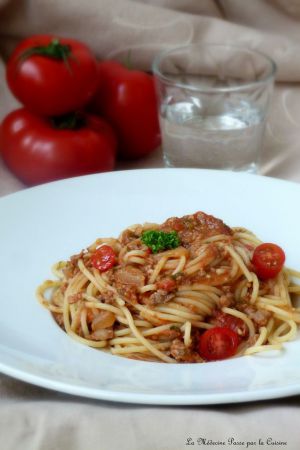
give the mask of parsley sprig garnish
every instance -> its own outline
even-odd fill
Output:
[[[142,233],[141,238],[142,242],[148,247],[150,248],[153,253],[157,253],[169,249],[177,248],[180,244],[180,240],[178,235],[176,231],[167,232],[155,230],[147,230]]]

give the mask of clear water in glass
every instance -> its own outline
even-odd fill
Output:
[[[201,167],[218,169],[239,170],[253,173],[257,171],[258,160],[263,138],[264,128],[264,121],[257,107],[249,102],[244,100],[227,103],[222,99],[220,109],[216,102],[213,108],[206,108],[198,97],[190,97],[182,101],[165,103],[161,105],[160,120],[165,164],[169,167]]]

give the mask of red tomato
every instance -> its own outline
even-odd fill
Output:
[[[282,269],[285,261],[285,255],[284,251],[280,247],[275,244],[271,243],[264,243],[256,247],[254,251],[252,259],[252,263],[254,267],[254,270],[258,277],[263,280],[271,279],[277,276]]]
[[[200,335],[198,350],[201,357],[208,361],[219,360],[225,359],[233,356],[236,352],[240,341],[238,335],[232,330],[228,328],[222,327],[215,327],[205,331],[201,336]]]
[[[73,39],[58,38],[50,35],[36,35],[23,40],[17,47],[11,56],[7,64],[6,75],[8,84],[12,92],[19,101],[34,113],[47,116],[61,115],[83,107],[89,102],[96,91],[98,83],[98,74],[97,61],[86,45]]]
[[[118,135],[119,147],[119,152],[120,156],[126,159],[132,159],[144,156],[156,149],[160,144],[160,133],[158,117],[158,111],[154,80],[152,76],[144,72],[135,70],[129,70],[116,61],[104,61],[99,63],[99,87],[92,106],[93,111],[102,115],[112,124]]]
[[[91,260],[93,267],[97,269],[101,272],[104,272],[110,269],[115,265],[116,259],[114,251],[111,246],[105,245],[103,245],[97,249],[93,254],[91,258]]]
[[[248,328],[244,321],[243,320],[239,318],[223,312],[218,310],[215,314],[215,320],[214,324],[219,327],[223,327],[228,328],[237,333],[239,337],[247,337],[249,332]]]
[[[13,111],[5,118],[0,129],[0,151],[4,161],[14,174],[26,184],[33,185],[64,178],[105,171],[109,171],[114,168],[116,147],[117,143],[115,136],[109,124],[98,117],[90,115],[83,116],[84,123],[77,129],[58,129],[54,127],[50,119],[44,118],[34,115],[24,108]]]

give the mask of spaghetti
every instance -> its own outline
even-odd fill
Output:
[[[253,233],[243,228],[230,228],[220,220],[200,212],[180,218],[170,218],[161,225],[153,224],[135,225],[123,231],[119,238],[98,239],[90,246],[68,260],[56,263],[53,268],[56,281],[46,280],[37,290],[38,299],[52,314],[57,323],[69,336],[86,345],[129,358],[170,363],[179,362],[203,362],[229,356],[209,357],[199,351],[199,340],[209,331],[210,335],[223,327],[236,335],[238,344],[235,355],[248,355],[269,350],[281,350],[284,343],[295,338],[300,320],[300,310],[293,302],[300,290],[300,286],[294,283],[293,278],[300,278],[299,272],[283,267],[276,276],[266,279],[259,278],[253,264],[253,253],[261,243]],[[156,240],[152,247],[147,240],[154,236]],[[162,243],[167,235],[167,248]]]

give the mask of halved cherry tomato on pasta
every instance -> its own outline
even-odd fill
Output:
[[[116,261],[116,257],[113,248],[107,245],[103,245],[97,249],[93,254],[91,257],[91,262],[94,268],[98,269],[100,272],[104,272],[110,269],[115,265]]]
[[[225,359],[235,355],[240,341],[238,334],[229,328],[223,327],[215,327],[205,331],[199,338],[198,352],[202,358],[208,361],[212,361]]]
[[[254,270],[258,277],[263,280],[271,279],[276,277],[282,269],[285,261],[285,254],[281,247],[275,244],[271,243],[264,243],[256,247],[254,251],[252,259],[252,263],[254,267]]]

